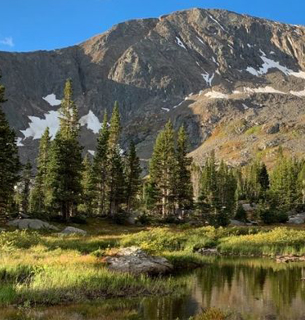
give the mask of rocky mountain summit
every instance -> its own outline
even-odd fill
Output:
[[[119,101],[123,124],[123,134],[122,149],[126,148],[127,139],[133,137],[141,158],[145,161],[150,157],[154,140],[161,127],[170,117],[176,127],[184,123],[190,136],[191,154],[198,163],[202,162],[208,152],[215,148],[217,155],[234,165],[247,163],[258,152],[266,162],[271,164],[279,146],[291,154],[298,156],[304,153],[305,117],[304,111],[305,93],[305,27],[289,25],[221,10],[190,9],[152,19],[134,20],[118,24],[108,31],[78,45],[58,50],[23,53],[0,52],[0,66],[9,101],[4,105],[9,121],[16,130],[22,157],[35,156],[39,139],[45,127],[49,126],[54,136],[58,126],[57,111],[61,99],[64,83],[67,78],[73,78],[76,102],[80,110],[82,129],[82,142],[90,152],[94,151],[96,137],[104,111],[110,112],[115,100]]]

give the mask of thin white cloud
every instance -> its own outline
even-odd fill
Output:
[[[4,39],[0,40],[0,44],[11,47],[14,47],[15,43],[14,45],[13,38],[11,37],[5,37]]]

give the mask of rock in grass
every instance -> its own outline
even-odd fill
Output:
[[[196,251],[196,252],[202,255],[209,256],[215,255],[219,255],[219,253],[217,249],[215,248],[202,248]]]
[[[128,272],[136,275],[143,274],[153,275],[162,274],[168,273],[173,270],[173,266],[166,258],[160,257],[151,256],[138,247],[130,247],[121,249],[113,256],[106,257],[105,260],[108,265],[108,268],[113,271],[124,272]]]
[[[61,235],[68,235],[73,234],[82,235],[86,235],[87,233],[87,232],[81,229],[79,229],[74,227],[68,226],[70,227],[66,227],[63,231],[58,234]]]
[[[49,230],[53,230],[57,231],[59,229],[58,228],[48,223],[38,219],[18,219],[8,222],[8,226],[12,226],[18,228],[22,230],[32,229],[33,230],[44,230],[42,229]]]

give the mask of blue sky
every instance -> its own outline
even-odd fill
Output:
[[[185,0],[0,0],[0,51],[22,51],[49,50],[69,46],[83,41],[110,28],[114,24],[127,20],[137,18],[155,17],[178,10],[196,7],[207,8],[220,8],[288,23],[305,25],[305,0]]]

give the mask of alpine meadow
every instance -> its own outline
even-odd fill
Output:
[[[125,1],[115,8],[114,4],[80,0],[69,14],[58,12],[58,27],[41,22],[41,31],[51,32],[59,43],[68,43],[57,50],[52,37],[46,43],[41,40],[38,25],[32,27],[37,32],[27,45],[51,46],[54,50],[28,50],[17,34],[26,34],[35,21],[40,21],[39,10],[48,11],[52,2],[38,3],[19,6],[32,16],[25,25],[22,19],[3,20],[12,36],[0,38],[0,199],[0,320],[248,320],[263,319],[304,320],[305,309],[305,27],[301,25],[283,23],[221,9],[192,8],[185,4],[185,10],[168,13],[165,4],[158,1],[151,7],[151,16],[164,12],[159,18],[138,19],[139,9],[145,17],[148,10]],[[116,24],[108,30],[74,46],[65,41],[76,38],[66,35],[76,24],[81,31],[91,30],[97,14],[102,14],[103,26],[124,16],[127,21]],[[251,13],[250,4],[225,1],[227,8],[237,7]],[[289,21],[287,6],[276,4]],[[4,6],[7,15],[18,0]],[[174,1],[168,6],[177,10],[183,5]],[[82,2],[84,25],[78,22]],[[264,15],[277,17],[265,6]],[[113,13],[108,19],[106,7]],[[92,6],[88,20],[89,2]]]

